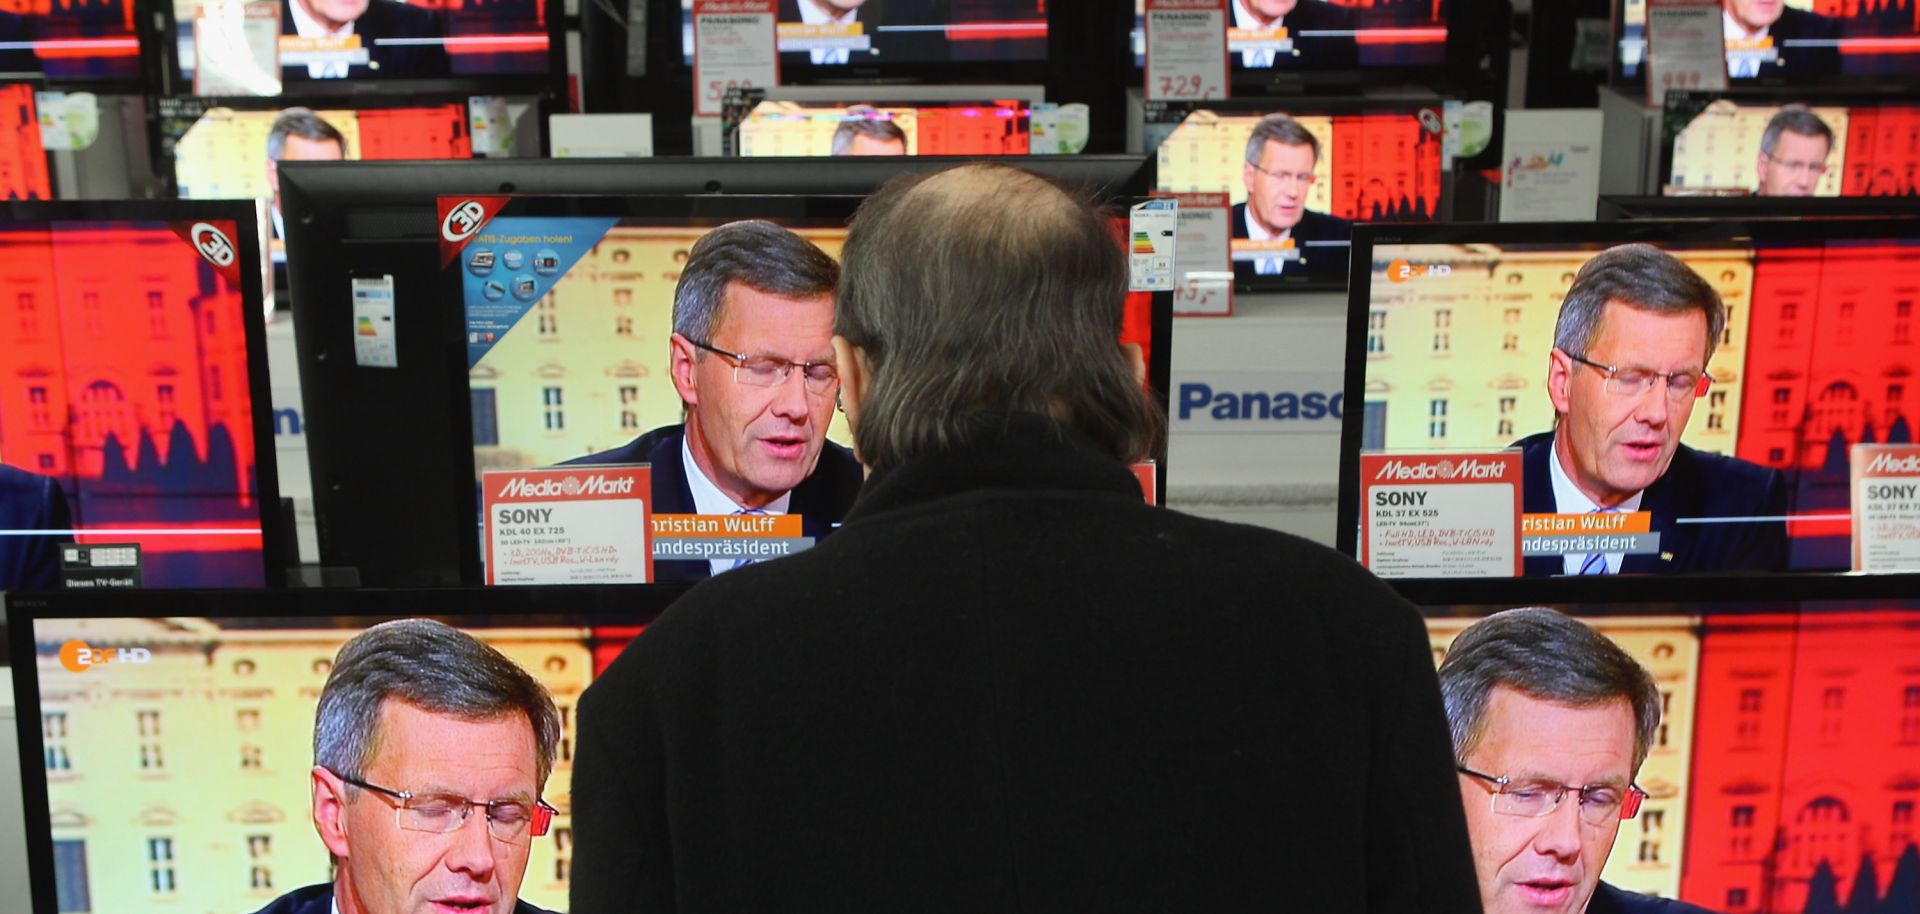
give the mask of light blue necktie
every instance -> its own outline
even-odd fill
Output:
[[[1589,553],[1582,564],[1578,574],[1583,576],[1588,575],[1603,575],[1612,574],[1607,565],[1605,553]],[[1588,513],[1595,514],[1605,514],[1620,513],[1617,507],[1611,508],[1597,508]]]
[[[746,515],[763,516],[769,514],[766,510],[759,508],[743,508],[732,512],[736,515]],[[755,563],[758,559],[748,557],[738,559],[726,570],[734,570]]]

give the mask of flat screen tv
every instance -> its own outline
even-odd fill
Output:
[[[144,72],[141,44],[143,12],[133,0],[100,0],[83,4],[61,4],[49,2],[15,2],[0,11],[0,80],[30,79],[79,88],[134,88],[141,85]]]
[[[740,156],[765,157],[920,155],[1026,155],[1031,151],[1031,106],[1018,100],[905,104],[818,104],[788,101],[763,100],[754,105],[737,124],[733,147]]]
[[[0,335],[0,567],[0,589],[46,589],[93,576],[74,573],[73,546],[128,546],[129,582],[148,587],[277,587],[282,538],[267,392],[260,270],[256,219],[252,205],[238,202],[73,201],[0,203],[0,254],[7,277],[7,331]]]
[[[777,0],[776,38],[782,84],[801,84],[890,79],[948,83],[987,82],[1037,82],[1048,54],[1048,4],[1041,0]],[[693,59],[692,0],[681,0],[683,57],[689,67]]]
[[[1434,78],[1458,77],[1478,12],[1474,0],[1227,0],[1226,39],[1230,82],[1237,92],[1261,93],[1300,87],[1336,84],[1433,84]],[[1134,0],[1131,49],[1136,68],[1145,68],[1145,0]]]
[[[1920,22],[1909,3],[1893,0],[1721,0],[1721,16],[1728,75],[1735,83],[1777,86],[1805,86],[1840,83],[1864,85],[1920,74]],[[1614,73],[1622,81],[1640,80],[1647,53],[1645,0],[1621,0],[1614,7],[1613,20],[1615,40]]]
[[[1598,555],[1611,575],[1847,571],[1857,563],[1854,531],[1877,515],[1855,516],[1853,460],[1859,447],[1909,445],[1915,421],[1908,377],[1917,345],[1912,329],[1920,253],[1920,220],[1831,219],[1363,227],[1356,231],[1350,295],[1347,392],[1362,406],[1343,430],[1338,542],[1356,555],[1361,549],[1362,485],[1389,485],[1413,455],[1520,452],[1521,570],[1527,577],[1599,572]],[[1628,244],[1648,245],[1682,263],[1639,249],[1612,253],[1606,275],[1639,291],[1606,293],[1589,325],[1570,316],[1558,331],[1564,296],[1590,258]],[[1713,339],[1700,309],[1703,286],[1725,306],[1725,325]],[[1379,455],[1378,478],[1362,478],[1362,455]],[[1597,520],[1581,519],[1594,505],[1613,509]],[[1633,308],[1619,300],[1630,294],[1655,305]]]
[[[1749,192],[1759,196],[1913,197],[1920,194],[1920,101],[1838,95],[1784,95],[1778,92],[1721,94],[1685,92],[1667,94],[1663,153],[1665,194]]]

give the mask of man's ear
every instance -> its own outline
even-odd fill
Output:
[[[1570,410],[1570,399],[1569,394],[1572,372],[1574,364],[1568,354],[1557,347],[1550,351],[1549,360],[1549,371],[1547,379],[1547,390],[1552,405],[1557,415],[1566,415]]]
[[[836,371],[840,379],[839,404],[850,428],[857,428],[858,414],[864,403],[871,377],[871,368],[863,349],[852,344],[843,336],[835,335],[830,342],[834,350]]]
[[[346,822],[347,784],[326,767],[316,766],[311,771],[312,817],[316,830],[327,849],[335,858],[344,859],[349,857],[348,831]]]
[[[1135,381],[1137,385],[1144,387],[1147,381],[1147,366],[1143,347],[1137,343],[1123,343],[1121,347]]]
[[[694,361],[699,355],[697,348],[685,337],[675,332],[670,338],[670,375],[678,395],[686,407],[696,406],[698,400],[697,385],[694,376]]]

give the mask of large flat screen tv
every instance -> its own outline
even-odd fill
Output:
[[[0,335],[0,566],[0,590],[61,587],[70,545],[137,545],[139,583],[148,587],[277,587],[281,563],[279,511],[266,374],[261,279],[256,220],[251,204],[234,202],[76,201],[0,203],[0,253],[7,278],[7,331]]]
[[[1225,21],[1230,82],[1237,91],[1258,93],[1308,85],[1351,84],[1432,84],[1434,78],[1458,77],[1469,36],[1480,12],[1471,0],[1228,0]],[[1145,67],[1145,0],[1134,0],[1131,48],[1136,67]]]
[[[1920,101],[1840,95],[1784,95],[1778,92],[1686,93],[1667,94],[1663,153],[1665,194],[1750,192],[1758,196],[1914,197],[1920,192]]]
[[[1840,83],[1864,85],[1920,73],[1920,24],[1909,3],[1847,0],[1721,0],[1721,18],[1728,75],[1736,83],[1779,86],[1805,86]],[[1640,79],[1647,54],[1646,0],[1619,0],[1614,7],[1613,21],[1616,46],[1613,65],[1615,76],[1624,81]]]

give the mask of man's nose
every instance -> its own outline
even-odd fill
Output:
[[[1635,410],[1635,418],[1647,425],[1655,427],[1662,427],[1669,421],[1672,405],[1666,379],[1656,378],[1654,383],[1647,389],[1641,392]]]
[[[1563,861],[1569,861],[1577,857],[1581,848],[1583,824],[1579,815],[1580,800],[1577,791],[1569,791],[1555,808],[1544,817],[1538,820],[1540,826],[1534,837],[1533,846],[1536,851]]]
[[[806,389],[803,369],[795,365],[776,386],[771,408],[774,414],[790,420],[798,424],[804,423],[806,417],[810,415],[809,391]]]
[[[465,822],[446,837],[449,842],[445,859],[447,867],[451,870],[465,874],[475,882],[485,882],[489,880],[496,864],[496,843],[489,831],[489,822],[484,811],[475,809]]]

